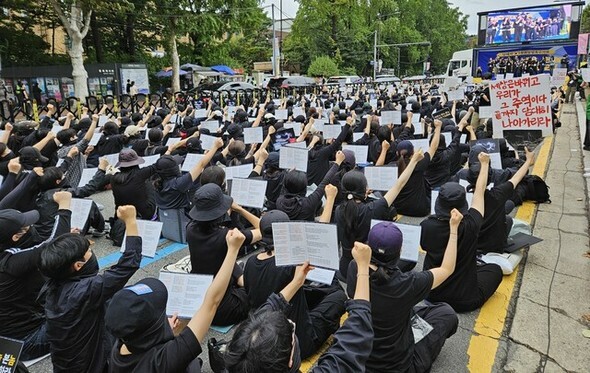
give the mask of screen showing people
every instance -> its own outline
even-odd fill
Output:
[[[558,6],[548,6],[536,8],[497,12],[492,12],[487,15],[487,21],[486,44],[494,44],[515,43],[528,41],[555,40],[569,39],[570,31],[572,9],[572,5],[562,5]]]

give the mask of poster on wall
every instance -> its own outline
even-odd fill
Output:
[[[149,85],[148,73],[145,65],[139,64],[123,64],[119,70],[121,79],[120,81],[121,87],[121,92],[126,94],[126,89],[127,81],[134,82],[138,93],[147,94],[150,92]]]
[[[62,98],[66,98],[74,96],[75,97],[74,81],[70,78],[62,78],[61,81],[61,86],[64,97]]]
[[[102,95],[100,82],[100,78],[89,78],[88,81],[89,90],[89,94],[92,96],[100,96]]]
[[[61,101],[62,97],[60,89],[59,80],[58,78],[47,78],[45,79],[46,83],[46,93],[48,98],[52,98],[56,100],[57,101]]]
[[[493,126],[494,138],[500,138],[504,137],[504,131],[517,130],[541,130],[544,137],[552,134],[552,118],[550,106],[551,101],[550,96],[550,76],[545,74],[540,75],[509,79],[493,82],[490,85],[492,110],[493,110]]]

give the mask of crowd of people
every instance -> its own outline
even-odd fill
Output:
[[[482,253],[504,253],[512,223],[509,213],[523,198],[518,189],[534,162],[534,154],[526,149],[524,157],[509,149],[504,138],[499,140],[502,168],[492,168],[487,148],[474,141],[492,137],[492,121],[478,118],[479,106],[489,105],[489,90],[483,89],[482,100],[447,101],[435,86],[418,85],[383,89],[323,89],[321,93],[274,99],[268,96],[245,107],[225,107],[211,99],[203,117],[187,102],[170,109],[151,106],[134,114],[123,109],[99,125],[108,108],[94,114],[84,107],[80,119],[71,114],[59,118],[54,107],[37,122],[3,123],[0,144],[0,330],[2,336],[24,341],[22,361],[50,354],[54,372],[200,372],[198,357],[210,325],[238,325],[221,362],[228,372],[294,372],[333,335],[335,341],[314,366],[313,372],[428,372],[446,341],[458,328],[458,313],[477,310],[493,295],[502,280],[502,267],[479,260]],[[201,305],[182,332],[172,333],[179,320],[166,317],[167,289],[159,279],[145,278],[131,285],[127,283],[140,267],[142,240],[138,232],[137,219],[157,221],[164,210],[178,210],[187,218],[186,235],[192,273],[215,276]],[[305,221],[336,225],[341,264],[330,286],[307,282],[306,275],[315,268],[307,261],[296,267],[276,265],[273,222]],[[250,178],[267,181],[264,209],[243,208],[228,194],[225,167],[251,165]],[[394,222],[398,214],[422,218],[420,246],[426,253],[422,270],[414,270],[417,263],[399,258],[405,237]],[[116,214],[106,217],[94,201],[85,227],[71,227],[71,199],[88,197],[105,190],[112,190]],[[280,168],[279,134],[295,131],[289,142],[303,143],[308,150],[307,172]],[[126,248],[116,265],[100,269],[89,238],[104,235]],[[389,190],[370,190],[363,168],[367,162],[377,167],[397,167],[398,179]],[[259,144],[245,144],[244,129],[261,126],[264,140]],[[342,145],[367,146],[369,159],[361,160]],[[201,160],[184,173],[179,167],[189,154],[202,154]],[[384,120],[386,111],[401,111],[399,124]],[[339,124],[338,136],[323,136],[322,127]],[[90,167],[96,170],[91,180],[79,186],[84,171]],[[416,149],[412,139],[429,139],[426,150]],[[145,156],[160,155],[156,163],[142,168]],[[242,267],[235,260],[246,252],[253,253]],[[279,109],[288,111],[288,120],[277,119]],[[432,190],[439,191],[431,215]],[[212,121],[218,123],[218,130],[203,127]],[[94,146],[89,144],[96,132],[101,136]],[[214,142],[205,144],[205,136],[215,136]],[[109,165],[108,156],[115,154],[117,161]],[[439,112],[450,113],[438,120]],[[349,313],[341,326],[341,315]],[[371,220],[383,221],[372,227]]]
[[[570,61],[568,55],[565,55],[556,61],[554,56],[543,56],[541,59],[534,56],[525,57],[513,56],[490,58],[487,63],[487,71],[483,71],[481,67],[477,67],[476,75],[481,78],[485,72],[492,74],[504,76],[506,74],[513,74],[513,77],[520,77],[524,74],[534,75],[546,73],[553,74],[555,67],[569,68]]]
[[[499,42],[507,43],[510,42],[517,42],[541,40],[558,37],[563,32],[569,32],[569,30],[564,30],[565,16],[561,11],[545,18],[537,15],[536,19],[534,14],[527,12],[522,12],[516,15],[506,16],[489,17],[488,21],[486,37],[486,44],[493,44]]]

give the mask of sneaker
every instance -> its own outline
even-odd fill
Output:
[[[588,151],[590,151],[590,146],[585,146],[584,145],[583,150]]]

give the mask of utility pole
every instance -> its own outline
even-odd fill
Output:
[[[275,8],[274,4],[271,5],[272,13],[272,24],[273,22],[272,28],[272,32],[273,36],[272,40],[273,52],[273,59],[272,63],[273,67],[273,76],[277,76],[277,71],[278,73],[277,66],[277,61],[276,40],[276,35],[275,22],[276,24],[275,17],[275,11],[274,13]]]
[[[377,68],[377,30],[375,30],[374,39],[373,58],[373,82],[374,82],[376,78]]]

